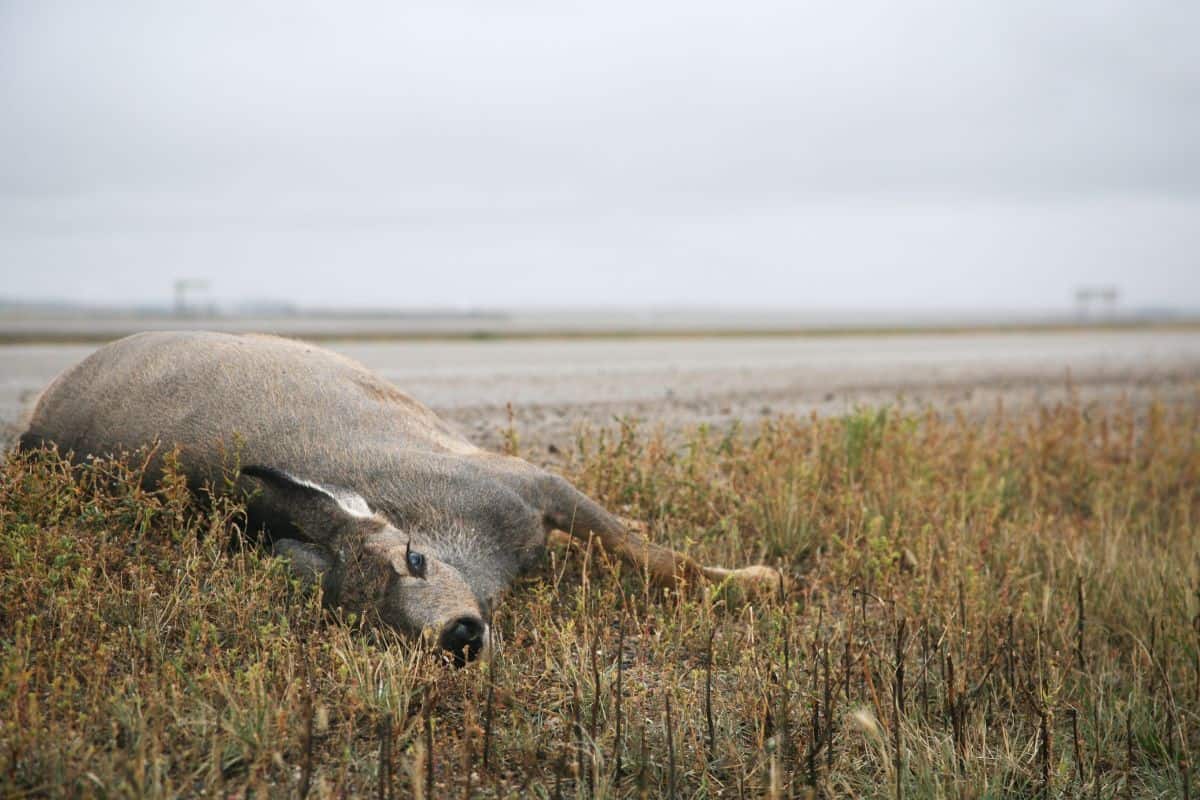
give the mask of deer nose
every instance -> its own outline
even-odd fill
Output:
[[[475,658],[484,646],[484,636],[486,628],[481,618],[465,616],[453,620],[444,627],[440,639],[440,646],[452,654],[456,665],[461,666]]]

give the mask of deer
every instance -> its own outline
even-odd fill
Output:
[[[246,525],[307,587],[320,587],[325,606],[384,624],[406,636],[429,637],[459,666],[486,655],[492,643],[491,614],[514,580],[544,560],[548,536],[559,531],[580,542],[594,541],[611,556],[638,567],[650,580],[668,585],[732,581],[754,592],[784,584],[780,572],[763,564],[734,569],[704,566],[687,554],[653,542],[558,475],[519,457],[487,451],[473,444],[436,413],[353,359],[310,343],[271,335],[194,331],[159,331],[136,334],[107,344],[55,378],[37,398],[16,446],[22,449],[53,448],[74,462],[148,452],[143,482],[155,486],[163,475],[168,453],[194,493],[232,493],[245,503]]]

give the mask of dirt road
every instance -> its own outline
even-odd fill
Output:
[[[1134,400],[1200,398],[1200,330],[1139,330],[1018,333],[800,337],[343,343],[329,345],[361,361],[453,421],[478,442],[494,446],[507,422],[510,402],[524,442],[566,445],[578,424],[607,425],[614,417],[629,415],[674,428],[705,422],[721,425],[736,419],[752,421],[772,413],[841,413],[857,405],[899,402],[911,407],[961,408],[968,413],[986,412],[1002,401],[1009,407],[1065,396],[1070,385],[1087,401],[1131,396]],[[21,410],[56,373],[92,352],[93,346],[0,346],[0,423],[11,433]]]

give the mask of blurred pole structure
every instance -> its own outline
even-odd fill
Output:
[[[1108,320],[1113,320],[1116,316],[1116,308],[1120,293],[1118,286],[1085,287],[1076,288],[1075,296],[1077,315],[1081,322],[1093,318],[1093,304],[1101,304],[1101,317]]]
[[[177,279],[174,283],[174,314],[179,317],[186,316],[188,311],[187,298],[188,291],[196,290],[202,290],[208,288],[209,284],[208,280],[198,279]]]

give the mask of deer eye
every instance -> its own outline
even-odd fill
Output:
[[[411,542],[406,545],[406,552],[405,557],[408,570],[411,575],[418,578],[424,578],[426,571],[426,560],[423,554],[411,550]]]

